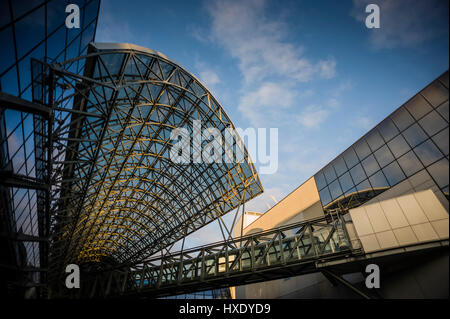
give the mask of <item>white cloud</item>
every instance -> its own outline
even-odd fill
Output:
[[[302,48],[286,41],[288,27],[281,21],[268,20],[265,13],[266,1],[259,1],[255,0],[243,1],[218,0],[207,2],[207,9],[212,19],[211,38],[225,48],[232,56],[238,60],[239,67],[247,84],[263,81],[270,76],[284,76],[299,82],[307,82],[315,76],[326,78],[334,77],[336,62],[331,58],[314,62],[303,55]]]
[[[145,42],[142,41],[142,36],[137,37],[130,27],[129,23],[118,17],[114,15],[111,2],[104,1],[100,7],[100,10],[96,35],[95,42],[118,42],[131,43],[145,46]]]
[[[325,78],[326,79],[330,79],[336,76],[336,62],[334,58],[330,58],[329,60],[324,61],[320,61],[318,62],[318,66],[321,77]]]
[[[352,121],[354,127],[361,128],[365,131],[368,131],[374,127],[375,123],[369,116],[363,115],[357,115],[354,120],[355,121]]]
[[[434,0],[421,1],[413,0],[380,0],[376,1],[372,0],[353,0],[353,6],[351,14],[355,19],[361,22],[361,27],[365,27],[365,20],[368,14],[364,12],[367,4],[372,3],[378,4],[380,8],[380,29],[370,29],[370,42],[376,48],[415,47],[422,44],[426,41],[446,33],[448,34],[448,1]]]
[[[264,126],[264,123],[270,123],[279,118],[285,111],[285,109],[290,107],[294,102],[296,95],[293,90],[281,84],[270,82],[265,82],[256,90],[250,91],[244,94],[241,99],[238,108],[254,127],[260,127]]]
[[[311,105],[311,106],[306,107],[302,112],[297,118],[298,122],[303,126],[307,128],[318,128],[328,117],[330,113],[330,111],[320,106]]]

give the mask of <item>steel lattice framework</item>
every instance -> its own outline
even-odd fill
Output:
[[[50,262],[51,274],[61,273],[62,266],[73,262],[115,265],[139,262],[211,222],[261,193],[263,189],[253,165],[248,159],[247,150],[238,136],[234,141],[232,160],[221,163],[199,163],[177,164],[170,160],[170,149],[174,142],[170,138],[171,130],[184,126],[192,134],[192,120],[200,120],[203,127],[217,128],[223,133],[233,125],[219,103],[200,81],[176,63],[158,52],[129,44],[91,44],[88,54],[62,63],[52,65],[34,60],[33,73],[33,101],[51,107],[52,119],[48,127],[42,124],[47,120],[39,116],[35,116],[35,136],[46,136],[36,143],[36,165],[42,168],[41,177],[49,176],[52,185],[48,210],[51,227]],[[85,74],[79,75],[70,71],[82,62],[85,66]],[[240,161],[236,161],[235,152],[246,154]],[[43,199],[39,209],[46,210]]]

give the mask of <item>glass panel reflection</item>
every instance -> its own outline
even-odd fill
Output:
[[[385,166],[394,160],[394,157],[389,149],[385,144],[383,147],[382,147],[374,153],[375,156],[379,164],[383,167]]]
[[[323,169],[323,172],[328,183],[329,183],[336,179],[337,178],[336,174],[332,165],[329,165]]]
[[[402,135],[398,135],[398,136],[388,143],[388,145],[390,149],[396,158],[400,157],[402,155],[408,151],[410,150],[410,148],[408,144],[406,142]]]
[[[357,154],[360,160],[364,159],[366,157],[371,153],[371,151],[366,142],[363,139],[356,143],[356,144],[354,147]]]
[[[444,103],[436,109],[443,118],[448,122],[449,122],[449,103],[448,101]]]
[[[317,187],[320,190],[326,186],[327,184],[323,175],[322,171],[321,171],[315,175],[315,179]]]
[[[342,157],[338,157],[333,163],[333,165],[338,176],[339,176],[346,172],[347,171],[347,167],[345,163],[343,158]]]
[[[389,185],[382,171],[378,171],[378,172],[369,178],[370,183],[374,189],[384,189],[389,188]]]
[[[407,110],[402,107],[396,111],[392,116],[392,119],[400,130],[402,131],[405,129],[414,122],[414,120]]]
[[[415,123],[410,127],[402,133],[405,138],[412,148],[416,146],[428,138],[424,131],[421,129],[417,123]]]
[[[423,167],[416,155],[415,155],[413,151],[410,151],[397,160],[405,173],[408,177],[412,175],[422,169]]]
[[[350,173],[352,177],[355,184],[359,184],[362,180],[366,179],[366,176],[360,163],[353,168],[350,171]]]
[[[320,197],[322,202],[323,207],[331,202],[331,196],[327,186],[324,189],[319,192]]]
[[[336,199],[342,195],[343,193],[339,184],[338,180],[336,180],[330,184],[329,187],[330,193],[333,200]]]
[[[344,192],[345,192],[351,188],[354,187],[353,182],[349,173],[350,172],[347,172],[339,178],[339,181],[341,185]]]
[[[435,107],[439,106],[440,104],[446,100],[448,100],[448,91],[439,81],[435,81],[432,83],[420,93]]]
[[[393,186],[405,178],[405,176],[401,169],[397,163],[398,162],[394,162],[382,169],[382,170],[388,180],[389,184]]]
[[[390,140],[398,134],[399,132],[398,130],[391,120],[389,118],[387,119],[386,119],[380,124],[378,128],[381,134],[386,142]]]
[[[384,142],[381,136],[376,129],[373,129],[366,137],[366,141],[373,152],[374,151],[376,150],[384,144]]]
[[[444,155],[449,155],[449,128],[447,127],[446,129],[437,134],[432,138]]]
[[[434,162],[443,156],[443,155],[430,139],[426,141],[414,149],[415,152],[424,165],[427,166]]]
[[[419,122],[422,127],[426,132],[430,136],[432,136],[441,130],[445,127],[449,125],[448,124],[437,112],[434,111],[422,118]]]
[[[424,98],[419,94],[412,98],[405,106],[417,121],[418,120],[424,116],[426,114],[433,110],[432,108]]]
[[[380,169],[380,168],[373,155],[371,155],[361,162],[368,177],[374,173]]]
[[[427,169],[434,179],[440,188],[442,188],[449,185],[449,161],[445,158],[444,158],[439,161],[428,167]]]
[[[352,167],[358,163],[358,159],[355,152],[351,146],[350,148],[345,151],[343,155],[346,163],[348,165],[346,166],[350,168]]]

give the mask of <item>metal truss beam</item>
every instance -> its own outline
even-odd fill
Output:
[[[113,269],[107,272],[98,273],[82,282],[82,289],[80,293],[82,297],[126,297],[139,296],[158,297],[246,284],[304,274],[321,270],[317,269],[317,263],[346,257],[363,253],[358,249],[353,248],[347,233],[341,230],[346,226],[342,218],[331,224],[324,223],[325,217],[311,221],[298,223],[209,245],[191,249],[150,259],[142,263],[127,268]]]
[[[46,118],[50,117],[52,111],[49,107],[36,103],[31,102],[9,94],[0,91],[0,109],[3,108],[10,109],[42,116]]]

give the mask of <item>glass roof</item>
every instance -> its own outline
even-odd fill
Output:
[[[57,81],[54,94],[55,105],[60,108],[55,114],[57,126],[55,139],[64,145],[65,153],[61,162],[63,175],[59,186],[59,200],[55,201],[56,221],[53,226],[56,233],[52,246],[53,259],[65,264],[72,262],[101,262],[108,261],[116,263],[137,262],[186,236],[263,192],[262,186],[252,162],[244,159],[230,163],[200,163],[176,164],[170,160],[171,132],[174,128],[185,128],[192,134],[192,120],[200,120],[203,128],[217,128],[222,134],[233,125],[224,110],[205,86],[186,70],[160,53],[140,47],[127,44],[92,44],[87,55],[53,66]],[[71,65],[85,59],[86,70],[83,77],[69,72]],[[233,151],[248,154],[239,136]],[[73,106],[64,108],[72,100]]]

